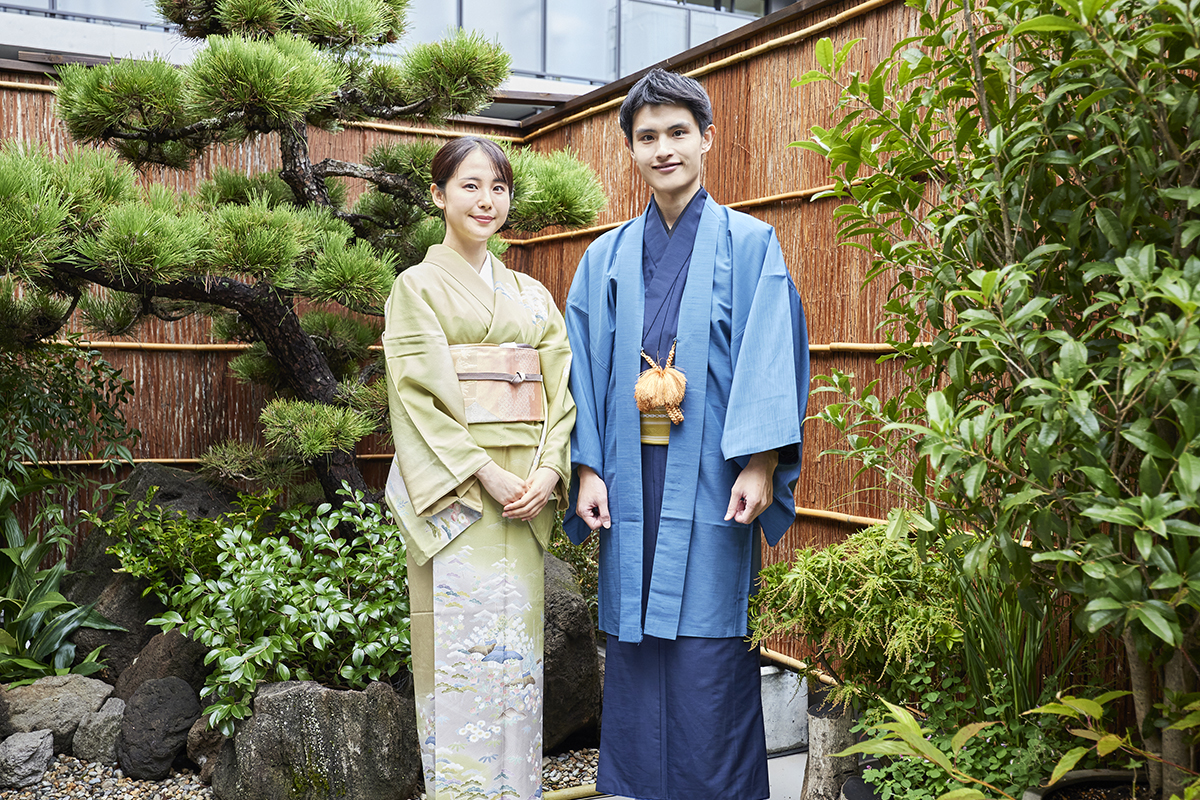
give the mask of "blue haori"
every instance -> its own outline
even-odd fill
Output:
[[[596,790],[641,800],[761,800],[770,796],[761,695],[758,651],[740,638],[679,638],[672,641],[645,636],[640,644],[625,643],[609,636],[606,647],[603,727]]]

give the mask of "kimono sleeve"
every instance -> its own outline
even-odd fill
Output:
[[[809,388],[809,360],[807,330],[801,300],[787,270],[777,238],[771,230],[762,259],[762,268],[752,292],[749,310],[743,315],[741,331],[735,323],[733,339],[734,368],[721,445],[724,458],[739,461],[753,454],[774,449],[795,453],[794,460],[781,461],[775,473],[775,503],[759,518],[769,544],[774,545],[795,518],[794,486],[798,477]]]
[[[548,312],[546,331],[538,348],[547,405],[546,416],[546,435],[538,466],[550,468],[558,475],[557,510],[562,511],[567,508],[570,479],[570,454],[571,434],[576,418],[576,408],[569,387],[572,356],[564,319],[547,291]]]
[[[398,465],[417,515],[430,516],[458,500],[477,511],[482,511],[482,491],[474,474],[491,459],[468,433],[462,396],[442,323],[426,297],[410,285],[408,272],[397,278],[387,305],[383,345],[385,354],[390,418]]]
[[[574,277],[568,296],[565,311],[565,321],[573,358],[570,376],[570,388],[577,410],[574,428],[571,434],[571,467],[587,466],[600,475],[604,476],[604,422],[610,366],[606,352],[611,352],[612,325],[603,277],[604,266],[594,252],[595,244],[585,252]],[[592,532],[574,513],[576,484],[573,488],[564,523],[564,529],[570,539],[578,545]],[[611,343],[606,351],[604,341]]]

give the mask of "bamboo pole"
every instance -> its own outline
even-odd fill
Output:
[[[73,342],[69,340],[55,340],[53,344],[68,345],[98,349],[117,350],[156,351],[186,351],[205,352],[244,351],[252,345],[244,343],[198,343],[132,342],[106,341],[94,341],[82,340],[78,342]]]
[[[543,796],[543,800],[581,800],[585,798],[604,796],[603,794],[597,791],[595,784],[585,784],[580,786],[546,792]]]
[[[514,144],[525,144],[525,137],[496,134],[482,134],[466,131],[457,131],[446,129],[426,128],[369,121],[356,121],[345,123],[346,127],[353,127],[379,131],[432,137],[451,138],[460,138],[473,135],[477,136],[481,135],[490,139],[503,141]]]
[[[10,81],[0,81],[0,89],[7,89],[24,90],[44,92],[55,93],[57,88],[56,84],[46,84],[30,83]]]
[[[804,662],[782,653],[770,649],[760,644],[760,654],[765,658],[790,669],[812,675],[824,684],[832,686],[838,685],[837,680],[824,672]]]
[[[853,515],[821,509],[816,509],[797,506],[795,510],[796,516],[831,520],[864,527],[879,524],[885,524],[887,520],[878,518]]]
[[[53,344],[72,345],[103,350],[155,351],[170,352],[174,351],[187,352],[234,352],[247,350],[251,345],[244,343],[202,343],[198,344],[180,343],[103,341],[89,341],[54,340]],[[845,352],[888,353],[896,352],[896,347],[886,343],[869,343],[834,342],[825,344],[811,344],[809,348],[810,352]],[[370,345],[368,349],[372,351],[382,351],[382,345]],[[918,346],[928,344],[918,342]]]

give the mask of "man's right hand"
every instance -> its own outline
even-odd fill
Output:
[[[595,531],[601,528],[610,529],[611,525],[607,499],[607,488],[603,478],[596,474],[591,468],[581,465],[578,469],[579,485],[579,490],[576,508],[576,513],[588,526],[591,531]]]

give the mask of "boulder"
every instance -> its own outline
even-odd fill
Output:
[[[121,673],[114,688],[114,696],[127,701],[139,686],[147,680],[173,676],[184,679],[198,695],[207,677],[214,670],[214,665],[204,665],[204,659],[209,651],[207,647],[187,637],[176,629],[166,633],[156,634],[145,646],[132,664]]]
[[[168,777],[175,758],[185,751],[189,729],[202,713],[196,693],[183,679],[174,676],[160,679],[152,679],[142,683],[129,699],[122,720],[116,746],[118,763],[126,775],[136,780],[161,780]]]
[[[551,751],[572,734],[597,726],[600,718],[601,682],[594,626],[587,604],[582,596],[574,569],[568,564],[548,553],[545,558],[545,616],[543,748]]]
[[[72,740],[77,727],[86,714],[98,711],[112,693],[112,687],[105,682],[74,674],[42,678],[31,684],[0,691],[0,737],[6,737],[12,734],[46,730],[53,731],[53,752],[58,753],[70,753]]]
[[[208,726],[208,719],[202,716],[193,725],[188,734],[187,741],[187,757],[200,768],[199,778],[204,784],[212,784],[212,774],[219,760],[219,756],[224,746],[227,737]]]
[[[109,765],[117,764],[116,742],[119,734],[126,703],[121,699],[111,696],[97,712],[85,714],[78,726],[73,737],[72,748],[73,755],[79,759]]]
[[[213,791],[218,800],[319,800],[334,797],[344,800],[408,800],[421,780],[414,701],[410,694],[401,699],[388,684],[373,683],[364,691],[331,690],[313,682],[285,682],[261,685],[253,700],[253,716],[239,727],[234,737],[226,742],[212,776]]]
[[[120,566],[119,559],[106,551],[113,543],[112,538],[94,530],[81,541],[71,564],[71,572],[62,580],[63,594],[78,605],[96,602],[96,610],[126,631],[104,631],[87,628],[79,629],[72,637],[77,647],[77,663],[97,647],[104,646],[103,658],[108,667],[98,676],[113,684],[159,630],[144,623],[164,612],[162,604],[153,596],[144,595],[148,582],[117,571]],[[192,517],[214,517],[233,510],[234,495],[213,486],[199,476],[187,471],[155,464],[140,464],[121,485],[131,503],[143,499],[151,486],[159,487],[154,499],[155,504],[182,511]]]
[[[34,732],[25,732],[13,734],[0,743],[0,788],[23,788],[39,783],[53,760],[53,732],[48,729]]]

